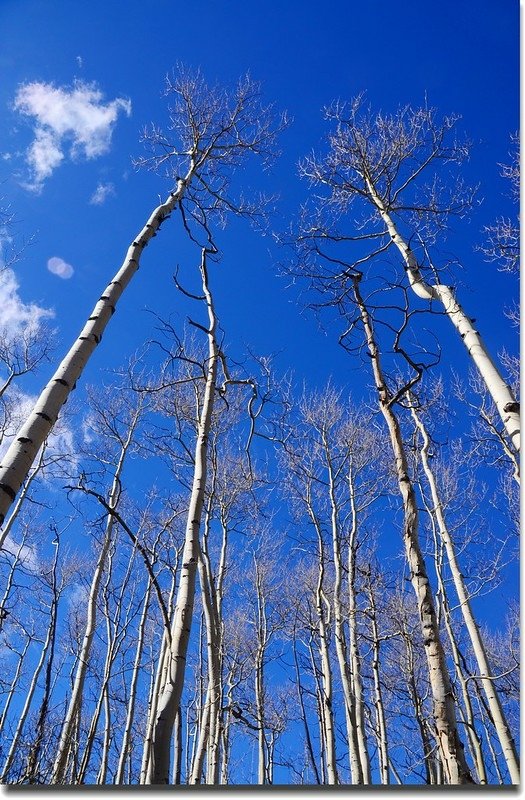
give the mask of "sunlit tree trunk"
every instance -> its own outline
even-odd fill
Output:
[[[380,640],[377,621],[377,615],[375,593],[371,578],[371,571],[367,570],[366,590],[369,603],[369,614],[371,626],[372,669],[374,688],[374,700],[375,714],[376,736],[378,747],[380,780],[381,784],[386,785],[390,784],[388,744],[386,719],[380,671]]]
[[[14,524],[18,517],[22,506],[27,497],[34,478],[38,475],[42,468],[44,461],[44,457],[46,449],[46,442],[41,449],[38,461],[34,467],[29,473],[20,492],[17,501],[12,510],[0,533],[0,548],[2,548],[11,531]]]
[[[402,255],[411,287],[417,296],[428,301],[437,300],[442,306],[446,314],[458,332],[470,356],[478,369],[495,404],[511,441],[516,451],[520,452],[520,421],[519,406],[509,386],[504,380],[489,353],[480,335],[456,298],[452,288],[443,284],[429,285],[423,278],[416,258],[410,247],[400,234],[396,225],[370,179],[366,177],[366,183],[370,197],[386,226],[392,241]]]
[[[218,784],[219,774],[219,751],[222,687],[221,664],[221,626],[218,591],[222,591],[222,579],[216,582],[214,578],[208,548],[212,507],[214,496],[213,485],[209,494],[198,569],[200,581],[207,642],[206,650],[207,654],[208,683],[196,755],[190,783],[200,783],[202,774],[203,762],[206,755],[206,783],[213,785]],[[219,567],[219,576],[224,568],[225,546],[224,541],[221,550],[221,563]]]
[[[336,760],[335,727],[333,713],[333,687],[332,670],[329,651],[327,616],[330,616],[330,607],[323,590],[325,578],[325,561],[323,537],[319,521],[314,510],[310,491],[311,487],[307,485],[305,501],[311,520],[316,532],[318,541],[318,565],[319,569],[315,595],[319,645],[319,652],[321,664],[321,681],[319,685],[320,717],[322,725],[323,735],[322,739],[325,753],[327,777],[328,784],[339,784]]]
[[[80,377],[88,361],[99,342],[122,294],[138,269],[142,252],[151,239],[155,236],[163,221],[169,216],[183,197],[187,186],[193,176],[195,167],[193,161],[186,176],[178,180],[176,188],[153,212],[128,249],[125,259],[120,269],[103,292],[79,336],[42,392],[29,416],[3,458],[0,467],[0,525],[4,520],[8,510],[29,473],[34,460],[56,421],[60,411]],[[61,754],[64,745],[61,741]],[[61,777],[57,771],[56,777]]]
[[[437,622],[432,592],[419,542],[419,512],[414,488],[409,475],[407,459],[399,421],[392,408],[389,392],[382,370],[379,350],[374,335],[371,321],[356,279],[354,283],[354,292],[365,334],[381,411],[388,427],[395,463],[397,478],[404,509],[403,540],[412,583],[416,596],[422,635],[426,654],[434,704],[434,718],[440,756],[445,772],[446,784],[464,784],[472,781],[458,733],[454,700]]]
[[[152,584],[150,579],[147,587],[137,634],[137,641],[133,666],[130,684],[129,695],[126,714],[126,720],[114,782],[115,784],[120,785],[124,783],[124,773],[131,743],[131,734],[134,718],[137,695],[137,686],[139,678],[142,657],[144,646],[144,638],[146,627],[148,620],[148,613],[150,606]]]
[[[53,769],[52,783],[63,783],[69,750],[73,740],[72,731],[81,710],[86,674],[89,662],[92,645],[97,623],[97,605],[100,585],[105,568],[108,555],[113,539],[115,517],[108,513],[105,526],[104,538],[95,570],[91,583],[87,606],[87,620],[72,691],[66,715],[62,726],[58,748]],[[139,406],[133,415],[126,437],[122,443],[120,454],[116,467],[109,497],[109,506],[113,511],[117,507],[121,490],[121,477],[126,456],[131,444],[140,413]]]
[[[0,781],[5,782],[19,745],[24,726],[27,720],[31,706],[37,687],[40,674],[50,651],[51,659],[54,651],[56,628],[56,620],[59,595],[57,580],[57,565],[59,548],[56,546],[52,569],[52,576],[51,589],[52,593],[48,628],[39,659],[34,670],[33,674],[11,743],[0,777]],[[49,696],[44,695],[44,714],[42,725],[46,715]],[[44,732],[40,730],[40,740]]]
[[[167,679],[169,666],[169,631],[164,629],[157,658],[157,669],[151,681],[148,704],[148,713],[147,717],[139,784],[147,783],[150,779],[152,764],[152,747],[154,726],[157,713],[158,702]],[[173,606],[177,583],[177,570],[173,570],[168,607],[171,618],[173,611]],[[177,555],[177,566],[178,564],[178,553]]]
[[[297,636],[294,626],[292,643],[295,672],[295,682],[297,689],[301,718],[305,733],[305,739],[306,749],[308,756],[308,761],[314,775],[316,784],[320,784],[321,782],[316,762],[310,730],[308,723],[308,718],[303,696],[304,690],[301,680],[301,672],[298,658],[297,647]]]
[[[455,589],[459,600],[459,605],[472,646],[478,667],[481,682],[512,782],[518,785],[520,780],[519,762],[516,749],[494,681],[480,632],[472,611],[468,591],[457,559],[455,547],[447,526],[435,476],[428,455],[430,444],[430,439],[425,426],[412,401],[411,406],[411,414],[422,441],[420,451],[421,461],[428,484],[432,501],[432,514],[435,518],[440,539],[443,543],[447,556]]]
[[[324,693],[320,678],[320,674],[323,670],[317,665],[316,655],[313,648],[312,639],[309,639],[308,646],[310,659],[315,685],[315,691],[317,710],[317,717],[319,725],[320,759],[321,784],[325,785],[330,782],[328,771],[328,754],[327,733],[326,706],[324,702]]]
[[[56,551],[52,571],[51,589],[53,598],[50,610],[49,636],[49,652],[46,665],[43,692],[35,728],[35,737],[28,756],[25,778],[30,783],[36,782],[39,766],[39,760],[43,747],[46,734],[46,723],[48,719],[53,683],[53,670],[55,653],[59,592],[57,581],[57,565],[59,553],[59,539],[56,538]]]
[[[191,628],[195,591],[196,573],[200,547],[199,538],[206,483],[208,440],[210,432],[218,363],[218,347],[216,339],[216,318],[212,299],[208,286],[206,262],[206,252],[203,251],[201,266],[203,286],[209,318],[208,339],[209,349],[205,390],[199,419],[195,454],[193,482],[189,508],[178,593],[171,633],[171,640],[168,651],[169,673],[158,706],[153,735],[151,783],[156,784],[167,784],[170,776],[170,753],[173,728],[183,689],[186,661],[186,656]]]
[[[369,756],[366,739],[361,668],[361,661],[358,642],[357,619],[356,562],[358,543],[358,522],[353,469],[353,458],[351,454],[348,469],[348,482],[350,502],[350,526],[348,548],[348,561],[347,565],[348,575],[348,603],[351,682],[352,689],[355,700],[355,728],[363,779],[363,783],[368,785],[371,781]]]
[[[345,711],[352,783],[357,784],[369,783],[368,756],[363,730],[358,731],[355,689],[361,687],[360,667],[358,659],[353,652],[352,669],[349,663],[341,596],[343,567],[341,554],[338,512],[333,466],[325,429],[321,433],[327,468],[331,515],[332,544],[334,563],[334,586],[333,595],[335,642],[345,704]],[[355,568],[349,574],[349,590],[350,594],[349,611],[350,624],[355,629]],[[355,531],[349,544],[349,558],[353,563]],[[357,645],[355,634],[352,638],[354,652]],[[362,727],[364,721],[360,713],[360,722]]]
[[[174,755],[171,780],[172,785],[180,785],[181,783],[182,757],[183,745],[183,740],[182,708],[179,708],[175,721],[174,732]]]

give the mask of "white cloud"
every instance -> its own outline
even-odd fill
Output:
[[[131,112],[131,102],[123,98],[117,98],[107,103],[103,103],[103,94],[94,83],[75,81],[72,87],[57,87],[52,84],[37,82],[25,84],[19,87],[13,107],[23,114],[34,119],[34,139],[26,153],[26,159],[31,171],[31,182],[27,187],[39,191],[46,180],[66,157],[65,151],[69,146],[68,155],[74,159],[82,156],[88,159],[99,157],[109,151],[113,129],[121,110],[129,116]]]
[[[100,205],[104,203],[108,197],[115,194],[115,189],[114,184],[110,183],[103,184],[99,183],[95,191],[91,197],[89,203],[95,205]]]
[[[83,60],[81,56],[79,55],[76,56],[76,61],[79,68],[82,68],[83,64]]]
[[[25,303],[18,294],[19,284],[13,270],[5,267],[0,273],[0,335],[4,341],[14,341],[24,334],[35,334],[43,321],[54,316],[54,311],[39,306],[35,303]]]
[[[55,256],[48,259],[47,264],[48,270],[53,274],[63,279],[70,279],[74,273],[74,270],[72,266],[61,258]]]

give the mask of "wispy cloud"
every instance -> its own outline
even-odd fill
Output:
[[[48,259],[47,264],[47,269],[53,274],[63,279],[70,279],[74,273],[74,268],[68,263],[61,258],[55,256]]]
[[[106,200],[110,196],[115,195],[115,188],[113,183],[104,183],[106,184],[99,183],[95,191],[91,197],[89,203],[95,205],[102,205]]]
[[[19,284],[14,271],[10,268],[0,269],[0,335],[5,342],[14,341],[23,335],[36,333],[43,321],[54,316],[54,311],[46,309],[34,303],[24,303],[19,294]]]
[[[30,169],[31,179],[27,187],[40,192],[45,181],[64,160],[68,154],[72,159],[83,157],[89,159],[99,157],[109,151],[113,129],[120,112],[131,114],[131,103],[129,99],[117,98],[105,104],[101,90],[95,84],[77,80],[72,87],[58,87],[51,83],[36,82],[20,85],[15,98],[14,109],[34,120],[34,138],[26,153],[26,160]]]

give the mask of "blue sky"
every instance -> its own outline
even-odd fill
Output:
[[[493,287],[494,268],[471,250],[481,226],[508,209],[497,163],[507,159],[510,133],[518,128],[518,7],[516,3],[442,3],[434,11],[413,3],[323,3],[297,2],[256,4],[200,2],[183,7],[161,0],[152,14],[141,2],[127,2],[125,14],[121,4],[5,0],[0,8],[1,148],[4,159],[0,163],[3,191],[18,219],[16,232],[35,239],[17,270],[22,298],[53,308],[65,343],[73,336],[102,288],[121,260],[130,238],[168,187],[164,181],[132,169],[131,158],[141,154],[138,136],[145,123],[164,121],[163,76],[178,62],[201,68],[209,81],[233,82],[246,70],[263,83],[264,98],[289,111],[295,122],[282,138],[282,155],[265,181],[282,196],[274,228],[292,216],[307,190],[297,177],[296,161],[320,143],[326,130],[320,108],[336,97],[347,98],[364,89],[374,107],[389,111],[404,103],[421,103],[425,96],[443,112],[462,113],[464,128],[476,144],[465,175],[479,184],[484,202],[470,222],[462,224],[449,248],[464,258],[465,305],[475,305],[477,317],[490,326],[495,350],[504,343],[506,325],[501,314],[504,298],[516,290],[510,278],[500,275]],[[283,351],[283,369],[292,365],[305,378],[313,353],[322,378],[348,366],[332,338],[319,333],[312,316],[300,316],[295,293],[285,291],[286,281],[276,276],[275,263],[283,257],[268,240],[237,224],[220,239],[225,255],[220,268],[219,309],[230,339],[240,338],[267,352]],[[89,84],[104,97],[95,102],[115,118],[104,148],[87,160],[82,143],[70,158],[71,140],[64,139],[64,159],[35,192],[22,187],[29,179],[25,154],[34,138],[36,119],[13,108],[21,85],[37,82],[70,92],[75,79]],[[140,302],[152,303],[142,272],[119,314],[96,361],[101,365],[124,331],[125,317],[134,317],[133,330],[140,330]],[[181,231],[175,231],[169,249],[158,241],[147,259],[147,269],[160,270],[168,286],[170,271],[184,250]],[[49,258],[61,258],[75,270],[71,279],[64,280],[45,269]],[[311,352],[305,364],[302,354],[306,338]],[[89,204],[98,186],[102,203]],[[493,323],[495,305],[501,325]]]
[[[32,241],[15,269],[20,288],[11,298],[12,316],[52,311],[59,338],[55,361],[66,352],[103,289],[119,267],[130,242],[156,204],[172,188],[163,178],[135,170],[131,160],[144,152],[138,138],[145,124],[167,122],[163,78],[178,62],[202,70],[207,81],[233,84],[246,71],[263,84],[264,100],[289,113],[294,121],[281,138],[281,155],[267,174],[249,168],[241,180],[280,194],[278,212],[270,224],[277,231],[287,227],[309,190],[298,177],[297,160],[321,146],[327,131],[321,109],[335,98],[348,99],[364,89],[374,109],[393,110],[404,103],[421,104],[425,97],[443,113],[461,113],[460,129],[473,140],[472,157],[464,167],[465,180],[478,185],[483,202],[467,220],[459,221],[443,249],[459,258],[464,269],[456,275],[464,307],[474,315],[494,355],[504,346],[515,352],[517,338],[503,312],[517,292],[515,277],[497,272],[473,247],[481,241],[481,228],[499,216],[515,214],[497,163],[509,161],[510,135],[519,125],[518,8],[517,3],[440,3],[439,9],[423,11],[419,3],[327,3],[295,2],[258,4],[201,2],[184,6],[160,0],[153,14],[137,0],[121,3],[5,0],[0,7],[0,177],[4,196],[17,220],[9,233]],[[235,221],[216,237],[224,255],[210,275],[219,316],[233,355],[242,358],[247,345],[260,354],[278,353],[276,369],[294,372],[297,385],[322,386],[328,380],[359,396],[371,383],[339,347],[328,317],[318,321],[305,309],[299,286],[290,287],[279,266],[289,255],[241,221]],[[102,371],[122,363],[152,332],[152,310],[183,325],[186,312],[172,287],[171,276],[179,263],[182,278],[191,284],[198,255],[188,242],[176,219],[152,243],[82,381],[94,384]],[[465,371],[468,359],[447,321],[440,325],[446,354],[445,370]],[[28,161],[30,150],[41,138],[48,147],[40,176]],[[37,392],[55,367],[53,363],[25,381],[25,391]],[[62,161],[52,169],[54,149],[62,152]]]
[[[16,217],[8,234],[30,241],[9,285],[0,286],[0,319],[15,325],[29,316],[44,318],[52,313],[59,340],[54,360],[22,383],[25,392],[38,392],[74,339],[102,291],[121,264],[129,244],[157,203],[172,187],[163,179],[134,169],[132,160],[143,152],[138,138],[145,124],[166,121],[163,78],[178,62],[201,70],[208,81],[232,84],[245,72],[262,83],[264,100],[289,113],[294,122],[281,138],[281,156],[264,176],[249,168],[244,179],[281,195],[272,228],[285,229],[307,195],[307,186],[298,178],[297,160],[321,145],[327,130],[321,108],[336,98],[349,99],[364,90],[375,110],[394,111],[399,105],[429,103],[444,113],[461,113],[460,127],[473,141],[472,156],[464,168],[465,180],[478,185],[483,202],[468,219],[457,223],[445,249],[458,256],[464,268],[458,278],[463,305],[474,315],[491,351],[517,350],[516,335],[503,312],[517,294],[516,276],[502,275],[473,248],[481,242],[481,228],[499,216],[515,215],[498,163],[507,162],[511,135],[519,126],[519,4],[506,0],[472,2],[357,1],[207,2],[67,0],[2,0],[0,7],[0,195]],[[220,318],[233,355],[241,358],[247,345],[260,354],[279,353],[275,367],[282,373],[293,370],[298,386],[321,387],[329,379],[359,396],[371,383],[341,349],[327,320],[323,329],[305,308],[298,289],[279,273],[288,254],[240,220],[216,235],[223,259],[209,274]],[[170,278],[179,263],[183,279],[191,286],[198,255],[188,244],[177,218],[148,246],[143,262],[82,379],[84,383],[96,383],[108,368],[122,364],[153,330],[149,309],[184,324],[184,310]],[[453,332],[442,325],[446,358],[442,369],[465,372],[468,360]],[[502,612],[497,601],[489,611],[496,619]]]

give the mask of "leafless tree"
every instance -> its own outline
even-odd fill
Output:
[[[437,302],[458,332],[494,401],[512,447],[519,452],[520,425],[519,406],[509,384],[505,381],[470,318],[462,308],[452,287],[442,282],[442,272],[428,252],[437,234],[446,230],[450,217],[466,215],[474,199],[473,192],[447,174],[445,183],[440,176],[468,155],[468,143],[460,141],[453,133],[458,119],[455,115],[438,119],[435,110],[425,107],[414,109],[408,106],[391,115],[373,114],[360,95],[351,103],[335,103],[325,112],[333,128],[328,138],[329,151],[324,157],[310,156],[301,163],[301,172],[315,188],[325,188],[325,194],[314,206],[305,208],[299,236],[304,255],[303,271],[308,272],[313,260],[316,266],[313,279],[331,292],[344,292],[353,271],[371,271],[371,263],[393,247],[401,256],[408,283],[416,296],[433,304]],[[354,217],[353,230],[340,229],[340,221],[351,211]],[[350,257],[339,249],[353,244],[358,254]],[[318,260],[324,263],[324,275],[320,275]]]
[[[167,176],[172,187],[166,200],[156,207],[129,247],[122,266],[103,292],[80,334],[37,400],[33,409],[2,460],[0,468],[0,525],[4,520],[8,510],[23,483],[40,448],[54,425],[63,406],[98,344],[122,294],[139,267],[143,250],[159,230],[164,221],[178,208],[189,232],[187,213],[191,214],[207,233],[210,213],[245,213],[254,216],[254,210],[228,196],[231,173],[242,166],[250,154],[266,160],[275,153],[274,146],[277,133],[286,123],[285,117],[276,120],[271,108],[261,105],[259,87],[248,78],[242,79],[233,92],[208,87],[199,73],[193,75],[181,70],[178,76],[167,80],[167,95],[175,100],[170,112],[170,138],[166,136],[155,126],[144,136],[153,153],[139,163]]]

